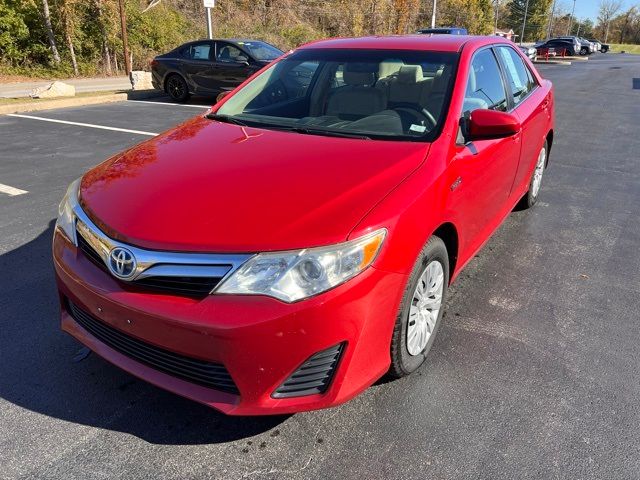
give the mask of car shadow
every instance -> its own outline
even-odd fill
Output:
[[[205,444],[229,442],[257,435],[276,428],[290,416],[244,417],[230,417],[204,406],[157,388],[130,375],[87,351],[78,343],[60,330],[58,300],[51,257],[51,240],[55,223],[52,219],[45,231],[32,240],[0,256],[0,291],[4,292],[0,300],[0,316],[2,328],[0,332],[0,398],[22,408],[65,421],[106,429],[125,432],[155,444]]]

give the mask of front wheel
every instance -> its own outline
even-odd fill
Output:
[[[449,266],[447,250],[443,241],[438,237],[433,236],[419,254],[411,274],[403,297],[393,333],[391,345],[391,366],[388,375],[398,378],[408,375],[421,366],[433,343],[442,319],[449,280]]]
[[[587,55],[589,52],[588,48],[584,47],[582,49],[581,47],[580,54],[583,55]]]

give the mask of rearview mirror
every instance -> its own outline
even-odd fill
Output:
[[[216,103],[218,103],[219,102],[229,94],[232,92],[230,91],[224,91],[220,93],[219,93],[216,98]]]
[[[478,109],[471,112],[467,122],[467,133],[466,138],[470,141],[484,139],[502,138],[513,135],[519,132],[521,127],[519,120],[514,115],[496,110]]]

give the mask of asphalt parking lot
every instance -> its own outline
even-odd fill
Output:
[[[58,204],[68,184],[101,160],[204,111],[204,107],[141,102],[130,102],[29,113],[41,119],[0,116],[0,457],[0,478],[175,478],[409,479],[442,478],[553,478],[640,479],[640,220],[640,56],[601,54],[569,66],[540,66],[541,73],[555,82],[557,104],[556,136],[539,203],[531,212],[514,212],[451,288],[444,323],[426,365],[414,375],[400,381],[380,382],[352,401],[334,409],[288,416],[253,418],[228,417],[133,378],[94,355],[86,356],[80,345],[60,331],[49,245]]]

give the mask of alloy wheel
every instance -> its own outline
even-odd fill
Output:
[[[543,147],[539,154],[538,158],[534,172],[533,180],[531,188],[532,194],[534,198],[537,197],[541,186],[543,174],[544,173],[546,158],[546,149]]]
[[[185,93],[185,87],[183,82],[177,77],[173,75],[168,81],[168,88],[170,95],[174,98],[182,98]]]
[[[426,267],[420,277],[412,297],[407,327],[406,344],[408,353],[413,356],[421,354],[427,345],[436,325],[442,304],[444,284],[444,272],[442,264],[436,260],[432,260]]]

